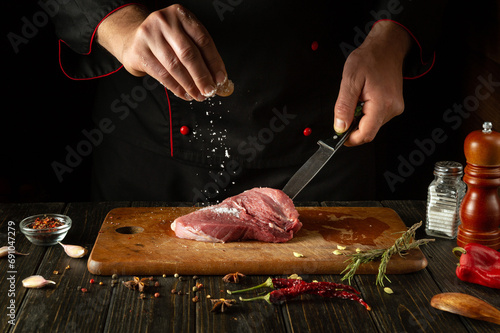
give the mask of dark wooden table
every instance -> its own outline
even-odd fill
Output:
[[[17,257],[12,264],[5,258],[0,259],[0,273],[3,278],[0,287],[0,326],[4,332],[499,332],[500,326],[455,315],[432,308],[429,303],[433,295],[443,292],[460,292],[474,295],[500,308],[500,291],[459,281],[455,274],[457,258],[451,253],[456,241],[438,239],[422,248],[429,262],[427,269],[411,274],[389,276],[391,283],[386,283],[395,293],[388,294],[375,284],[375,275],[357,275],[353,284],[372,308],[372,312],[352,301],[336,299],[320,299],[306,296],[280,305],[270,305],[263,301],[238,303],[223,313],[211,312],[211,303],[205,296],[209,294],[213,298],[228,297],[225,292],[228,288],[237,289],[224,283],[221,276],[200,276],[198,281],[204,285],[199,302],[192,302],[194,281],[192,276],[186,276],[183,280],[170,276],[154,276],[161,286],[155,288],[161,295],[156,299],[150,292],[141,300],[138,292],[127,289],[120,283],[133,278],[129,276],[119,276],[119,284],[113,287],[109,276],[94,276],[87,271],[86,259],[75,259],[68,257],[60,246],[42,247],[33,245],[20,233],[18,224],[24,217],[41,213],[62,213],[70,216],[74,223],[64,243],[82,245],[91,249],[107,212],[116,207],[137,206],[177,206],[182,204],[155,202],[113,202],[109,203],[40,203],[0,204],[0,246],[7,244],[8,224],[15,226],[15,246],[17,251],[31,254]],[[385,201],[381,202],[343,202],[299,203],[303,206],[383,206],[393,208],[408,226],[425,219],[425,203],[420,201]],[[58,284],[41,289],[27,289],[22,286],[21,280],[36,273],[54,281]],[[241,288],[262,283],[268,276],[247,276],[239,283]],[[305,280],[322,280],[340,282],[340,275],[302,275]],[[426,238],[422,227],[416,238]],[[172,294],[171,289],[182,291],[184,295]],[[88,288],[88,293],[79,292],[79,287]],[[92,278],[96,284],[89,284]]]

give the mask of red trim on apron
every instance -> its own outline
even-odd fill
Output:
[[[61,43],[68,45],[64,40],[60,39],[58,42],[59,48],[58,54],[59,58],[59,65],[61,69],[65,76],[73,80],[88,80],[108,76],[118,71],[123,68],[123,65],[121,66],[117,69],[109,73],[94,77],[88,78],[76,78],[72,77],[68,74],[66,72],[63,68],[61,58]],[[126,4],[119,7],[115,9],[109,13],[97,24],[96,28],[95,28],[90,41],[89,50],[88,52],[83,54],[84,55],[89,55],[92,51],[92,44],[94,39],[97,32],[97,30],[101,23],[109,16],[118,10],[119,10],[130,5],[140,5],[142,4],[133,3],[129,3],[131,4]]]
[[[169,112],[170,133],[170,153],[173,158],[173,133],[172,116],[172,112],[170,100],[168,95],[168,91],[166,87],[165,88],[165,94],[167,99]]]
[[[428,63],[423,60],[422,52],[423,52],[422,48],[418,40],[410,30],[402,24],[396,21],[389,19],[380,19],[374,23],[372,27],[377,23],[381,21],[389,21],[394,23],[398,25],[407,31],[408,33],[413,39],[416,43],[420,50],[420,58],[422,65],[427,65]],[[434,65],[436,55],[434,51],[433,55],[432,62],[429,68],[423,73],[413,77],[402,77],[405,79],[416,79],[421,77],[428,73],[433,67]]]

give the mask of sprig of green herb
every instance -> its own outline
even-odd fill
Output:
[[[434,241],[434,239],[426,239],[414,240],[416,230],[422,225],[422,221],[411,226],[402,236],[395,241],[394,245],[386,249],[377,249],[351,254],[347,255],[351,257],[346,261],[349,262],[347,266],[341,273],[348,272],[342,277],[342,281],[347,279],[349,284],[351,284],[351,280],[360,266],[365,263],[380,259],[380,263],[378,268],[378,272],[376,281],[376,285],[384,286],[384,280],[391,282],[386,275],[386,269],[391,257],[396,253],[402,256],[406,255],[409,250],[416,248],[429,242]]]

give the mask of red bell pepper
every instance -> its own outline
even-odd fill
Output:
[[[453,249],[453,253],[461,252],[460,261],[456,271],[456,275],[460,280],[485,286],[487,287],[500,289],[500,253],[498,251],[483,245],[474,243],[470,243],[463,247],[457,247]]]

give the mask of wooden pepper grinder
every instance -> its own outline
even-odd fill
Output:
[[[500,186],[500,133],[493,131],[491,122],[485,122],[482,130],[473,131],[465,138],[464,149],[467,164],[465,168],[463,180],[467,185],[467,191],[460,206],[460,214],[461,224],[458,229],[457,244],[462,247],[469,243],[478,243],[496,249],[500,249],[500,198],[498,190]]]

